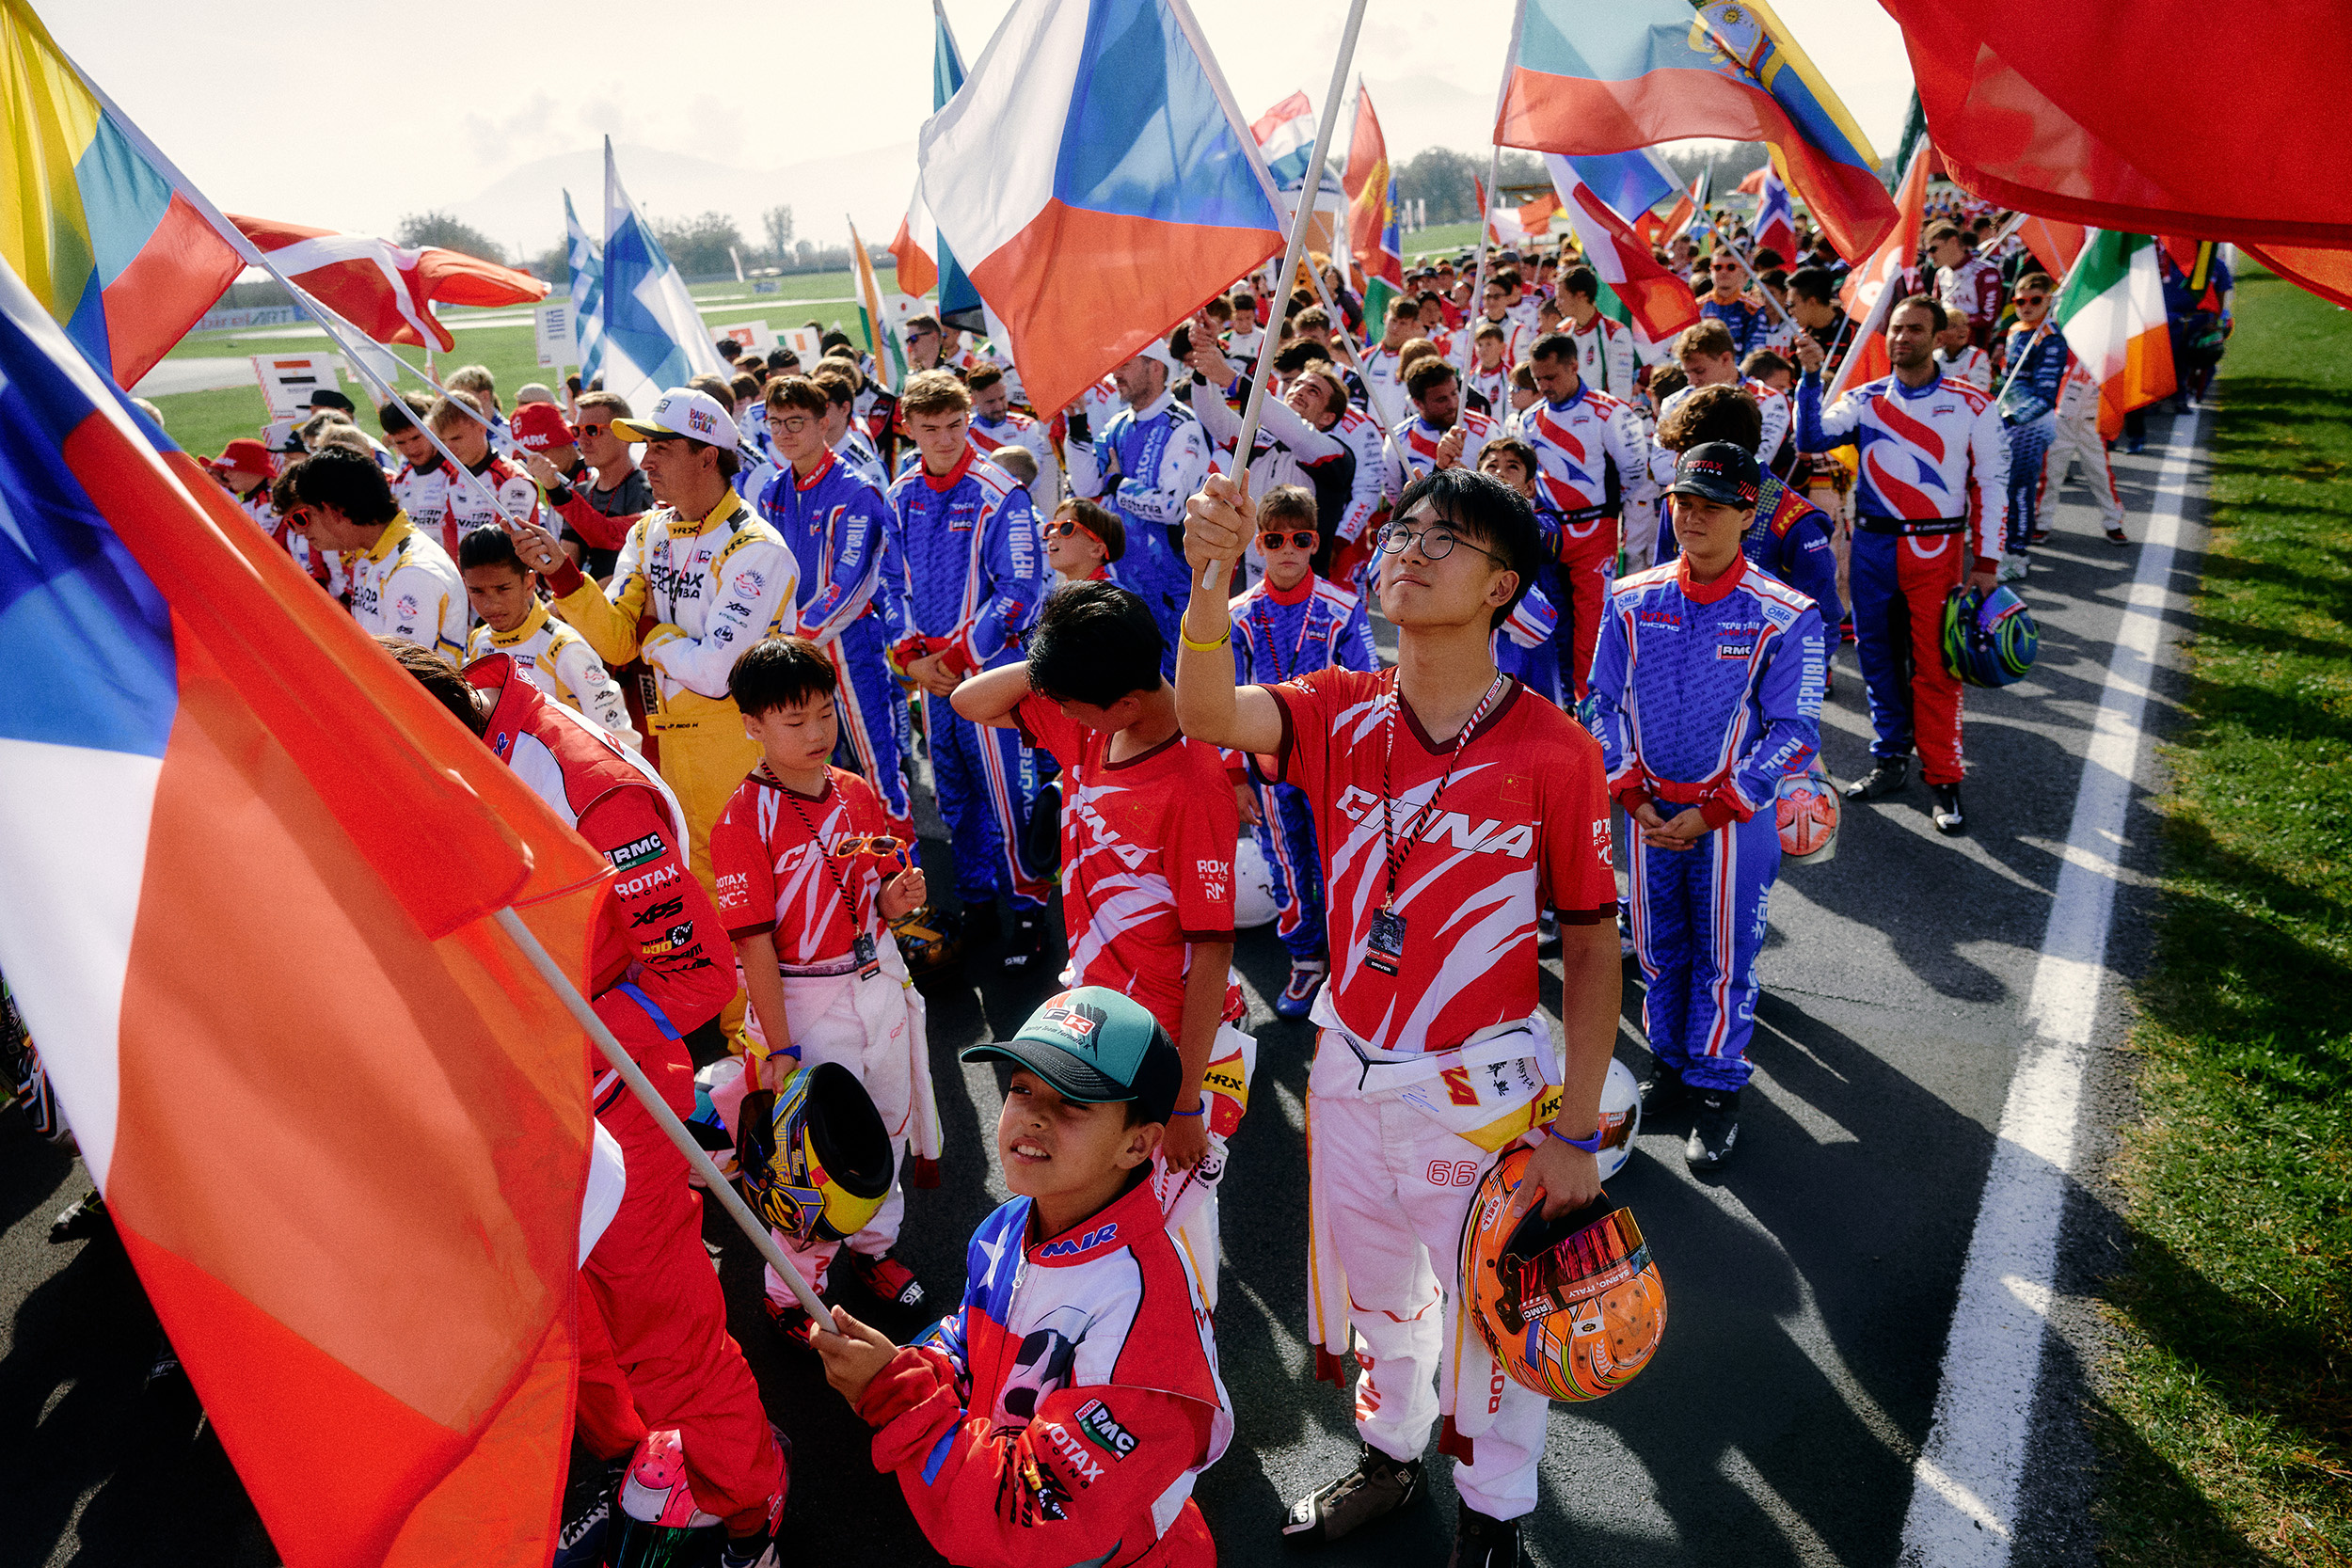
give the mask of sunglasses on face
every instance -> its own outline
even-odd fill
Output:
[[[1091,539],[1094,535],[1073,518],[1061,518],[1049,521],[1044,527],[1046,534],[1067,538],[1073,534],[1083,534]]]
[[[600,434],[610,430],[610,421],[594,423],[582,422],[574,427],[579,435]]]
[[[2021,295],[2017,297],[2016,303],[2021,306],[2042,304],[2046,296],[2039,293],[2031,295]]]
[[[1312,551],[1320,543],[1318,533],[1311,531],[1295,531],[1287,532],[1279,531],[1270,531],[1260,533],[1259,542],[1262,549],[1268,551],[1282,548],[1286,545],[1295,548]]]

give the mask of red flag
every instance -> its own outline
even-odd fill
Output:
[[[231,214],[225,215],[279,271],[377,342],[424,345],[428,341],[442,353],[453,351],[455,341],[431,310],[432,302],[484,307],[535,303],[549,293],[550,285],[527,274],[440,246],[405,249],[382,240]]]
[[[2082,248],[2085,239],[2084,226],[2062,220],[2027,214],[2020,225],[2018,234],[2043,270],[2053,278],[2062,278]]]
[[[1900,24],[1929,126],[1955,181],[1998,204],[2109,230],[2303,245],[2352,245],[2352,212],[2341,198],[2341,136],[2299,131],[2280,106],[2298,105],[2326,120],[2352,77],[2352,32],[2334,9],[2309,4],[2233,6],[2220,26],[2211,6],[2185,0],[2147,0],[2127,7],[2099,0],[1881,0]],[[2243,89],[2201,95],[2193,112],[2183,112],[2185,85],[2235,83]]]
[[[1523,231],[1531,238],[1544,237],[1549,233],[1551,214],[1562,211],[1562,205],[1557,194],[1548,193],[1522,204],[1518,212]]]
[[[1852,325],[1853,342],[1834,376],[1829,396],[1889,373],[1891,365],[1881,331],[1897,295],[1903,290],[1907,272],[1916,260],[1924,221],[1929,163],[1933,150],[1924,138],[1916,144],[1895,194],[1898,219],[1892,230],[1871,255],[1851,272],[1841,293],[1841,302]]]
[[[591,1132],[581,1032],[487,915],[518,904],[559,960],[579,976],[608,868],[238,513],[186,454],[156,447],[8,269],[0,266],[0,472],[25,560],[0,630],[0,664],[44,687],[44,704],[0,715],[0,737],[45,742],[0,750],[0,956],[125,1246],[282,1559],[295,1568],[442,1563],[544,1564],[552,1546],[568,1444],[580,1211]]]
[[[1390,242],[1395,215],[1391,207],[1393,180],[1383,134],[1368,92],[1359,86],[1358,116],[1349,144],[1347,162],[1342,176],[1342,188],[1348,203],[1348,241],[1359,273],[1369,281],[1378,279],[1400,293],[1403,286],[1401,256]]]
[[[1753,196],[1760,196],[1764,188],[1765,180],[1770,165],[1765,165],[1752,171],[1741,179],[1735,188],[1739,193]]]
[[[2242,252],[2280,276],[2341,306],[2352,309],[2352,248],[2327,248],[2241,245]]]

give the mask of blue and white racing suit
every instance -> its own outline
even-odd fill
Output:
[[[1363,600],[1351,590],[1311,574],[1286,594],[1262,579],[1231,600],[1236,684],[1274,685],[1320,670],[1337,668],[1371,673],[1381,669]],[[1252,768],[1249,779],[1261,818],[1250,830],[1267,862],[1277,911],[1277,933],[1295,958],[1320,958],[1327,947],[1325,901],[1311,802],[1295,784],[1264,782]]]
[[[1163,634],[1166,650],[1165,673],[1172,673],[1179,622],[1190,593],[1190,578],[1181,544],[1185,501],[1200,488],[1210,467],[1210,441],[1193,409],[1165,393],[1143,408],[1122,410],[1088,444],[1070,442],[1068,476],[1074,495],[1102,499],[1119,513],[1126,534],[1126,549],[1119,563],[1120,580],[1143,598]]]
[[[788,466],[770,480],[756,499],[759,513],[783,537],[800,563],[800,599],[794,630],[826,650],[839,679],[835,706],[841,726],[835,759],[861,773],[875,788],[897,834],[911,843],[914,834],[892,700],[898,685],[887,665],[887,651],[905,632],[893,618],[903,610],[903,594],[877,592],[884,579],[902,579],[905,563],[898,559],[891,506],[884,493],[830,450],[814,474],[802,481]]]
[[[933,477],[920,464],[896,481],[889,493],[903,576],[886,573],[882,591],[901,594],[903,636],[895,662],[936,652],[949,671],[964,675],[1022,658],[1021,636],[1033,625],[1049,583],[1028,492],[1009,475],[967,451],[946,476]],[[1049,879],[1027,863],[1028,819],[1040,787],[1036,758],[1013,729],[980,727],[956,715],[947,702],[926,693],[921,698],[938,804],[949,829],[959,894],[967,906],[988,905],[1002,891],[1018,911],[1042,911],[1051,891]]]
[[[2008,517],[2004,546],[2007,554],[2026,553],[2036,531],[2045,459],[2057,432],[2058,408],[2072,354],[2066,340],[2047,316],[2037,327],[2017,326],[2010,332],[2005,352],[2008,376],[1996,403],[2009,445]]]
[[[1661,565],[1618,582],[1611,595],[1590,679],[1611,793],[1630,815],[1646,801],[1670,822],[1684,809],[1698,808],[1709,830],[1685,849],[1650,848],[1629,823],[1631,923],[1645,983],[1645,1031],[1659,1061],[1695,1089],[1734,1092],[1745,1085],[1768,897],[1781,857],[1775,804],[1781,777],[1805,768],[1817,751],[1824,667],[1822,622],[1811,599],[1753,567],[1743,554],[1725,574],[1704,585],[1690,582],[1685,561]]]

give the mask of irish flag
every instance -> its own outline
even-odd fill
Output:
[[[2071,348],[2101,386],[2100,427],[2109,440],[2121,433],[2124,415],[2171,394],[2176,386],[2155,239],[2147,235],[2090,229],[2082,251],[2065,278],[2053,312]]]

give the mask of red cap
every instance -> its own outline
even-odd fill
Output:
[[[225,470],[245,472],[267,477],[273,472],[269,453],[262,442],[252,438],[238,438],[228,443],[215,462],[215,466]]]
[[[559,409],[552,404],[533,403],[517,406],[511,421],[511,430],[517,443],[527,451],[544,452],[551,448],[575,443],[575,433],[563,417]]]

